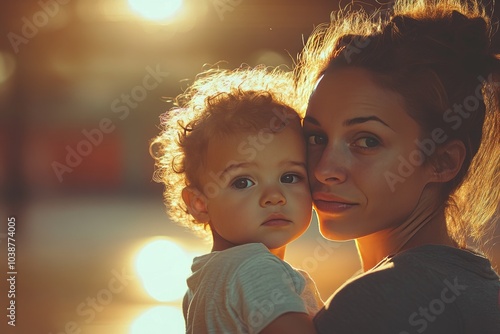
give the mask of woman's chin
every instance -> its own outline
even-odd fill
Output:
[[[320,226],[320,232],[323,237],[329,240],[334,241],[347,241],[352,240],[356,238],[356,236],[351,233],[343,233],[337,230],[335,230],[331,228],[323,226]]]

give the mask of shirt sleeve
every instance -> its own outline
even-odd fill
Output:
[[[296,273],[282,261],[275,256],[269,253],[264,255],[255,256],[243,262],[236,271],[228,287],[231,298],[232,307],[240,318],[239,320],[246,325],[249,333],[258,333],[278,317],[283,314],[290,312],[308,313],[303,301],[300,295],[305,286],[305,282],[304,278]]]
[[[307,272],[299,269],[296,270],[304,277],[305,281],[305,287],[301,295],[301,297],[305,304],[308,312],[311,316],[315,316],[320,309],[325,305],[320,295],[316,285],[314,281]]]

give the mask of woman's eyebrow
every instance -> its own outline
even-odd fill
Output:
[[[305,116],[304,120],[302,121],[310,123],[314,125],[320,126],[319,120],[318,122],[315,118],[314,118],[311,116]]]
[[[362,117],[357,117],[345,120],[343,123],[343,126],[350,126],[358,124],[361,124],[370,121],[376,121],[386,126],[392,130],[392,129],[388,124],[378,117],[376,116],[366,116]],[[320,122],[313,117],[311,116],[307,116],[304,118],[304,122],[310,123],[310,124],[318,126],[321,126]]]
[[[384,125],[390,128],[392,128],[390,126],[378,117],[376,116],[368,116],[364,117],[357,117],[350,119],[344,121],[343,124],[345,126],[352,126],[352,125],[364,123],[370,121],[375,121],[379,122]]]

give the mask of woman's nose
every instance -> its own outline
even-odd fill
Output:
[[[327,146],[322,152],[317,161],[315,161],[314,157],[311,158],[310,165],[313,169],[314,177],[323,184],[330,184],[341,183],[345,181],[347,177],[347,170],[348,158],[343,149],[340,147]]]

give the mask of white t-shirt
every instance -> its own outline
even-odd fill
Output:
[[[271,253],[263,244],[253,243],[234,247],[227,250],[214,252],[195,258],[192,267],[192,275],[187,279],[188,289],[183,302],[183,309],[186,322],[186,333],[200,334],[209,333],[219,334],[226,333],[258,333],[279,316],[288,312],[308,313],[313,316],[323,305],[315,284],[306,272],[294,268]]]

